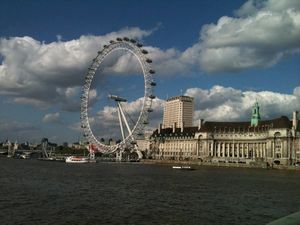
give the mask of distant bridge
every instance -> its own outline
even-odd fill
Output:
[[[23,153],[27,154],[36,153],[42,153],[43,151],[44,150],[39,150],[39,149],[37,150],[17,150],[14,152],[19,153]],[[8,149],[0,149],[0,154],[6,154],[8,153]]]

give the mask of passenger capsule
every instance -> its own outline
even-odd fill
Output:
[[[130,39],[131,44],[132,43],[136,43],[136,40],[132,39]]]
[[[157,97],[153,95],[150,95],[149,98],[151,99],[155,99]]]
[[[150,75],[151,74],[154,74],[156,72],[153,70],[149,70]]]
[[[137,45],[137,47],[141,48],[143,45],[140,43],[135,44]]]
[[[152,86],[156,86],[156,82],[153,81],[149,84]]]
[[[147,63],[152,63],[152,60],[148,58],[146,60]]]
[[[125,41],[129,41],[129,38],[128,37],[124,37],[123,40]]]
[[[116,42],[114,40],[110,40],[111,45],[112,44]]]
[[[115,39],[118,41],[122,41],[122,39],[118,37],[118,38]]]
[[[142,51],[143,54],[148,54],[148,50],[147,52],[144,48]]]

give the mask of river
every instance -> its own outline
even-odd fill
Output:
[[[168,225],[179,224],[252,224],[259,225],[300,210],[300,172],[294,171],[235,168],[199,167],[193,171],[173,170],[169,165],[159,165],[135,163],[103,163],[75,165],[66,164],[61,162],[50,162],[34,160],[23,160],[0,158],[0,224],[40,224],[135,224],[139,225],[162,224]]]

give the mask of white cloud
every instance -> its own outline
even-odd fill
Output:
[[[243,91],[229,87],[217,86],[213,86],[211,89],[207,90],[199,88],[191,88],[187,90],[185,94],[194,97],[195,103],[195,120],[202,119],[213,121],[239,121],[243,120],[248,121],[251,115],[251,108],[256,100],[259,102],[262,119],[271,119],[283,115],[291,117],[293,111],[299,111],[300,107],[300,95],[299,93],[300,87],[296,87],[293,94],[284,94],[268,91],[261,91],[257,92],[253,91]]]
[[[124,28],[119,31],[100,36],[84,35],[76,39],[68,41],[63,41],[62,37],[58,36],[58,40],[50,43],[44,43],[27,36],[23,37],[14,37],[7,39],[4,38],[0,39],[0,53],[3,57],[2,65],[0,63],[0,95],[9,96],[12,102],[24,104],[30,104],[43,109],[53,106],[59,106],[62,110],[71,111],[79,111],[79,97],[84,80],[84,76],[92,60],[96,55],[98,50],[110,40],[126,36],[130,38],[140,39],[151,34],[155,29],[149,31],[138,28]],[[174,48],[163,50],[149,46],[143,47],[149,51],[149,56],[153,61],[153,65],[154,69],[159,71],[159,74],[165,74],[184,73],[190,70],[191,64],[188,54],[182,55],[182,53]],[[102,68],[104,73],[112,73],[117,75],[141,72],[141,69],[137,59],[131,54],[117,55],[110,55],[104,63],[105,68]],[[98,99],[97,92],[92,89],[90,96],[92,101],[91,104]]]
[[[58,104],[63,110],[79,110],[79,103],[75,108],[74,99],[78,94],[84,79],[84,75],[91,62],[92,58],[96,56],[98,50],[112,39],[126,36],[130,38],[142,39],[144,37],[150,35],[152,31],[148,31],[137,28],[125,28],[115,32],[109,33],[102,36],[85,35],[75,40],[63,41],[59,38],[57,42],[46,43],[38,41],[28,36],[22,37],[14,37],[7,39],[4,38],[0,39],[0,54],[3,58],[2,64],[0,64],[0,95],[4,95],[12,98],[15,102],[20,103],[31,104],[42,108]]]
[[[293,92],[294,95],[298,98],[300,98],[300,87],[296,87]]]
[[[179,74],[184,75],[188,72],[190,72],[192,67],[189,61],[182,57],[183,53],[178,50],[174,48],[171,48],[166,50],[162,50],[158,48],[152,47],[146,47],[146,48],[149,52],[150,55],[154,62],[154,66],[155,70],[157,70],[160,75],[170,75]]]
[[[288,8],[295,9],[299,9],[300,7],[300,2],[297,0],[280,0],[282,1],[274,0],[263,1],[259,0],[248,0],[237,10],[235,12],[237,16],[244,17],[252,15],[263,9],[268,9],[275,12],[280,12],[285,10]]]
[[[256,99],[259,103],[261,116],[262,120],[272,119],[284,115],[291,118],[292,112],[300,110],[300,87],[295,87],[293,94],[285,94],[269,91],[244,91],[230,87],[225,87],[216,85],[208,89],[202,89],[197,87],[187,89],[185,94],[194,98],[195,107],[194,122],[196,126],[198,119],[203,119],[206,121],[250,121],[251,113],[251,109]],[[90,120],[91,127],[97,138],[102,138],[121,137],[116,106],[112,107],[106,106],[95,115],[91,115]],[[163,108],[165,101],[160,99],[155,99],[153,103],[154,112],[150,114],[150,123],[147,130],[155,130],[160,122],[162,124]],[[136,100],[123,105],[124,110],[133,118],[137,118],[140,111],[142,102],[140,98]],[[70,126],[71,129],[81,132],[80,123],[77,123]]]
[[[113,137],[116,138],[120,138],[121,136],[118,117],[117,108],[109,106],[105,106],[102,110],[98,111],[96,115],[92,115],[89,118],[89,122],[94,133],[97,138],[109,138]],[[125,111],[126,117],[131,128],[132,129],[140,113],[142,106],[143,102],[142,97],[133,101],[122,104],[123,110]],[[149,115],[149,125],[147,125],[147,129],[152,129],[158,126],[159,123],[161,123],[164,100],[163,100],[157,98],[153,100],[152,109],[154,110]],[[70,126],[69,128],[73,130],[81,132],[80,123],[77,123]]]
[[[203,26],[201,31],[200,52],[200,64],[203,70],[207,72],[233,72],[251,68],[256,68],[272,66],[276,63],[283,57],[300,51],[300,4],[298,0],[284,1],[278,1],[270,0],[265,2],[249,0],[236,12],[237,17],[232,17],[224,16],[220,18],[216,24],[210,24]]]
[[[39,130],[39,128],[34,125],[30,123],[25,122],[13,121],[8,121],[0,120],[0,141],[3,140],[1,141],[8,139],[12,141],[19,140],[24,140],[24,137],[31,137],[32,135],[36,135]]]
[[[298,0],[282,1],[271,0],[263,1],[249,0],[235,12],[235,17],[222,16],[216,24],[207,24],[202,27],[199,41],[183,51],[173,48],[163,50],[152,46],[145,46],[153,60],[153,68],[160,75],[187,74],[191,72],[199,72],[204,71],[208,73],[223,72],[237,72],[242,70],[272,66],[284,57],[300,52],[300,4]],[[31,104],[37,107],[44,108],[56,106],[65,111],[78,111],[80,90],[84,80],[84,76],[91,61],[101,47],[117,37],[126,37],[140,39],[150,35],[157,28],[150,30],[143,30],[136,27],[126,28],[100,36],[84,35],[77,39],[66,41],[58,34],[57,41],[49,43],[42,42],[27,36],[21,37],[4,38],[0,39],[0,54],[3,59],[0,69],[0,95],[6,96],[16,103]],[[132,55],[126,54],[111,61],[106,63],[103,71],[117,74],[117,75],[140,71],[137,61]],[[97,92],[93,92],[93,103],[99,98]]]
[[[61,123],[60,117],[60,113],[58,112],[54,113],[50,113],[45,115],[42,120],[45,123],[53,123],[51,124],[55,123],[57,124]]]
[[[37,130],[37,127],[29,123],[14,121],[0,121],[0,133],[11,132],[21,132],[29,130]]]

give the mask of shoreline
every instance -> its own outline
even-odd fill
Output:
[[[210,167],[231,168],[244,168],[257,169],[278,170],[300,171],[300,166],[289,166],[277,165],[269,166],[269,167],[264,163],[251,164],[231,163],[224,163],[220,162],[216,163],[209,162],[205,162],[190,160],[191,161],[179,160],[168,160],[146,159],[142,159],[138,161],[134,162],[129,162],[125,161],[119,162],[112,159],[113,160],[101,160],[101,158],[96,158],[96,162],[99,163],[123,163],[140,164],[138,163],[145,164],[167,165],[171,166],[172,165],[185,165],[197,167]],[[0,156],[0,158],[14,159],[21,160],[36,160],[48,162],[64,162],[59,156],[58,159],[54,160],[49,160],[37,158],[26,159],[10,158]]]
[[[187,161],[167,160],[155,160],[144,159],[140,160],[140,163],[147,164],[169,165],[188,165],[200,167],[213,167],[240,168],[247,168],[260,169],[279,170],[299,171],[300,173],[300,167],[291,166],[275,165],[272,167],[263,166],[260,164],[256,165],[233,163],[219,163],[221,162],[216,163],[212,163],[196,161]]]

